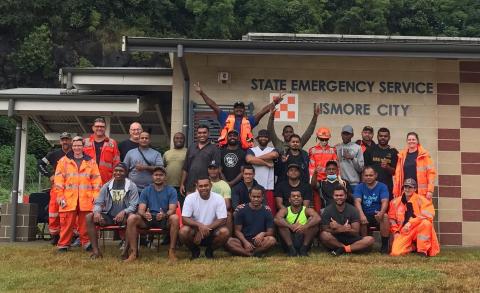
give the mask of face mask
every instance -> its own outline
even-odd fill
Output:
[[[337,175],[335,174],[331,174],[333,175],[327,175],[327,179],[332,181],[337,179]]]

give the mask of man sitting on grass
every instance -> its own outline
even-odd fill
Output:
[[[126,176],[128,169],[124,163],[118,163],[113,171],[113,178],[102,187],[98,196],[95,201],[93,211],[86,216],[88,234],[92,245],[91,259],[102,257],[98,244],[98,238],[95,226],[110,226],[112,225],[125,226],[128,216],[136,211],[139,198],[136,185],[129,179]]]
[[[260,257],[275,245],[276,241],[273,236],[274,232],[273,217],[270,210],[263,204],[264,190],[261,186],[257,185],[250,190],[250,202],[244,205],[238,207],[234,214],[234,232],[236,238],[232,237],[228,240],[226,247],[232,254],[242,256],[255,256]]]
[[[125,252],[130,249],[129,257],[125,261],[134,261],[138,256],[138,246],[137,244],[139,229],[160,228],[169,232],[170,238],[170,245],[168,255],[170,261],[176,261],[175,249],[179,231],[179,218],[176,214],[177,202],[177,193],[174,188],[166,184],[166,169],[161,166],[156,166],[153,170],[153,183],[147,186],[142,192],[139,200],[138,213],[129,216],[127,222],[127,229],[126,233],[127,239],[127,243]]]
[[[206,246],[205,255],[208,258],[213,258],[213,251],[225,245],[229,237],[229,229],[226,227],[227,213],[225,201],[222,196],[211,191],[212,185],[210,179],[205,177],[199,177],[197,180],[197,191],[188,195],[185,200],[182,213],[182,217],[184,226],[180,230],[179,234],[181,242],[189,248],[192,254],[191,259],[199,258],[200,254],[200,246]]]
[[[346,190],[341,186],[337,186],[334,190],[333,198],[335,203],[330,205],[325,208],[322,214],[322,230],[320,237],[322,244],[329,249],[332,249],[331,254],[335,256],[338,256],[344,253],[356,252],[365,250],[374,244],[374,238],[370,236],[361,237],[359,234],[360,226],[358,212],[355,207],[347,203],[346,202]]]
[[[274,220],[279,232],[281,238],[288,248],[288,256],[308,256],[308,252],[312,241],[319,231],[320,216],[312,208],[308,208],[303,205],[304,201],[300,191],[295,189],[290,192],[289,202],[290,206],[281,209],[276,215]]]

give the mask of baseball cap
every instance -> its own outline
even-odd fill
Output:
[[[295,163],[292,163],[287,166],[287,170],[289,170],[291,168],[297,168],[299,170],[301,169],[299,165]]]
[[[210,161],[210,162],[208,166],[208,168],[218,168],[219,166],[219,164],[214,160]]]
[[[156,171],[160,170],[165,174],[167,173],[165,168],[162,166],[155,166],[152,173],[156,172]]]
[[[236,129],[232,129],[228,131],[228,134],[232,133],[236,133],[234,134],[239,135],[239,133]]]
[[[343,125],[342,132],[342,133],[345,132],[352,134],[354,133],[353,131],[353,127],[349,125],[345,125],[344,127]]]
[[[72,137],[70,133],[68,132],[62,132],[60,135],[60,139],[67,138],[71,139]]]
[[[234,108],[239,107],[245,107],[245,106],[244,102],[240,101],[236,101],[233,105]]]
[[[369,126],[365,126],[362,131],[369,131],[373,133],[374,131],[373,127]]]
[[[265,129],[263,129],[259,131],[257,135],[257,139],[259,137],[265,137],[269,138],[269,131]]]
[[[318,138],[328,139],[331,138],[331,134],[329,129],[324,127],[322,127],[317,130],[316,134]]]
[[[123,162],[118,163],[115,167],[115,168],[119,167],[124,169],[127,173],[128,169],[127,165]]]
[[[407,178],[404,182],[403,186],[409,186],[415,188],[417,187],[417,182],[412,178]]]

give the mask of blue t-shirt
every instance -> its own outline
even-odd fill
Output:
[[[139,204],[146,204],[147,208],[150,209],[150,213],[155,214],[159,213],[161,209],[165,214],[169,208],[169,204],[177,204],[177,193],[175,189],[169,185],[165,185],[163,189],[160,191],[155,190],[154,186],[155,185],[151,184],[144,189],[141,193],[139,200]]]
[[[224,127],[229,114],[229,113],[226,112],[222,110],[219,113],[217,118],[223,129],[223,127]],[[234,129],[237,130],[240,135],[241,133],[241,126],[242,118],[235,117],[235,120]],[[252,129],[257,125],[255,120],[254,116],[251,115],[247,117],[247,118],[250,123]]]
[[[234,214],[234,225],[242,225],[242,232],[247,240],[251,241],[251,239],[257,235],[262,232],[266,232],[268,228],[273,228],[273,217],[271,212],[263,205],[259,210],[255,210],[251,208],[249,204],[245,204],[245,206],[236,210]]]
[[[373,189],[369,189],[365,183],[361,183],[357,185],[354,191],[353,196],[355,198],[362,199],[362,208],[365,215],[374,215],[376,211],[380,211],[381,207],[381,200],[385,199],[389,200],[389,194],[387,186],[384,183],[378,182]]]

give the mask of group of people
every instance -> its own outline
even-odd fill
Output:
[[[314,240],[318,239],[334,256],[370,249],[375,241],[371,234],[377,228],[381,236],[381,252],[396,256],[414,252],[424,256],[433,256],[439,253],[439,245],[433,226],[434,210],[432,199],[436,172],[429,154],[420,144],[418,135],[413,132],[407,133],[407,146],[401,153],[389,145],[390,131],[383,127],[377,130],[377,143],[373,142],[374,130],[371,126],[364,126],[360,140],[353,142],[354,131],[350,125],[343,126],[341,133],[342,143],[335,146],[328,145],[332,134],[327,127],[320,127],[316,132],[316,145],[305,151],[303,147],[313,135],[320,110],[314,106],[312,120],[303,135],[297,135],[291,125],[283,127],[282,139],[276,136],[274,128],[275,106],[282,101],[281,95],[254,115],[246,115],[245,106],[241,101],[234,103],[232,113],[225,112],[195,83],[195,90],[215,113],[222,128],[218,141],[211,142],[209,128],[200,124],[195,131],[196,142],[186,148],[184,133],[176,133],[173,137],[173,147],[162,155],[150,146],[150,136],[139,123],[132,123],[129,130],[130,138],[118,144],[105,135],[105,121],[99,117],[94,122],[90,138],[73,137],[68,133],[62,133],[60,140],[62,148],[50,153],[38,163],[40,171],[51,178],[49,221],[50,232],[59,252],[66,252],[71,245],[76,230],[80,244],[91,253],[92,258],[100,257],[96,227],[115,225],[125,228],[119,236],[125,243],[122,254],[127,262],[138,258],[138,236],[141,229],[160,228],[167,232],[169,243],[168,258],[175,261],[177,243],[185,245],[191,252],[192,260],[201,256],[200,246],[206,247],[204,255],[212,259],[215,250],[222,247],[233,254],[243,256],[263,256],[279,242],[288,256],[307,256]],[[268,128],[259,130],[255,138],[252,130],[269,111]],[[54,172],[49,172],[47,165],[52,165]]]

